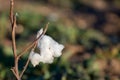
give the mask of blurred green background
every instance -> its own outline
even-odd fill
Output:
[[[53,37],[56,41],[65,45],[65,49],[63,50],[63,54],[60,58],[56,58],[53,64],[41,64],[34,68],[30,63],[23,77],[23,80],[120,80],[120,0],[15,0],[15,10],[18,14],[17,19],[17,31],[16,29],[17,51],[19,52],[27,45],[32,41],[35,39],[37,31],[42,27],[44,27],[47,22],[50,22],[48,30],[46,34],[48,34]],[[14,76],[10,70],[10,69],[13,65],[13,57],[11,45],[11,30],[9,18],[9,8],[10,8],[9,4],[9,0],[0,0],[0,80],[14,80]],[[19,68],[21,71],[27,59],[28,54],[27,56],[26,54],[20,61],[19,66],[20,64]]]

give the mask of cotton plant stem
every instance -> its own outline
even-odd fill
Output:
[[[14,68],[15,67],[11,68],[11,70],[17,79],[17,76]]]
[[[33,47],[34,50],[36,48],[37,42],[40,37],[45,34],[48,28],[48,24],[50,23],[46,24],[46,26],[42,34],[35,40],[29,45],[24,49],[23,48],[23,52],[22,50],[18,55],[16,51],[17,51],[16,46],[15,34],[16,24],[16,14],[15,16],[13,11],[14,5],[14,0],[10,0],[10,21],[12,29],[12,34],[11,32],[12,38],[12,46],[14,58],[14,67],[11,68],[11,69],[17,80],[21,80],[21,78],[23,75],[23,74],[27,68],[28,65],[30,61],[29,57],[21,73],[19,75],[19,70],[18,66],[19,68],[18,64],[19,60],[22,56],[23,55],[24,55],[26,51],[27,51]]]
[[[12,43],[13,49],[13,53],[15,57],[17,56],[16,51],[16,46],[15,37],[15,33],[16,21],[16,16],[14,16],[13,9],[14,4],[14,0],[11,0],[10,3],[10,18],[12,30]]]
[[[22,77],[27,68],[30,61],[29,56],[28,59],[20,75],[20,79]],[[35,50],[37,43],[37,41],[32,49],[33,50]]]
[[[20,75],[20,79],[22,77],[27,68],[30,61],[29,57],[28,59]]]
[[[14,59],[14,68],[13,68],[16,74],[18,80],[20,79],[19,75],[18,66],[18,60],[16,50],[16,45],[15,34],[16,22],[16,15],[14,15],[14,17],[12,27],[12,43],[13,47]]]
[[[20,75],[20,79],[22,77],[27,68],[30,61],[29,56],[24,67]],[[37,42],[36,43],[32,49],[33,50],[36,48]]]
[[[14,56],[17,57],[16,50],[16,45],[15,34],[16,22],[16,17],[15,15],[13,21],[14,19],[14,21],[12,25],[12,43]]]
[[[18,80],[20,80],[19,72],[18,67],[18,60],[16,50],[16,44],[15,35],[16,21],[16,14],[15,16],[13,12],[14,4],[14,0],[11,0],[10,3],[10,18],[12,29],[12,35],[11,33],[12,37],[12,46],[14,57],[14,67],[11,69],[13,73],[17,79]]]
[[[10,0],[10,20],[12,24],[13,22],[13,11],[14,1],[12,0]]]

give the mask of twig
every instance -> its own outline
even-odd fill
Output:
[[[13,22],[13,12],[14,0],[11,0],[10,3],[10,20],[12,24]]]
[[[28,59],[20,75],[20,79],[22,77],[24,73],[27,68],[30,61],[29,56]],[[33,50],[35,50],[37,43],[36,41],[36,43],[32,49]]]
[[[19,53],[18,58],[19,58],[23,55],[24,55],[26,51],[27,51],[35,45],[37,40],[43,35],[45,34],[48,28],[48,24],[50,23],[47,23],[44,30],[42,34],[29,45],[21,52]]]
[[[20,79],[23,75],[23,74],[27,68],[30,61],[29,57],[28,59],[20,75]]]
[[[20,80],[18,68],[18,60],[16,50],[16,46],[15,35],[16,21],[16,14],[15,16],[13,12],[14,4],[14,0],[11,0],[10,3],[10,18],[12,29],[12,46],[14,57],[14,67],[11,69],[14,75],[16,76],[17,80]]]
[[[12,41],[13,51],[15,58],[17,56],[16,51],[16,45],[15,34],[16,22],[16,15],[14,15],[14,17],[12,27]]]
[[[15,76],[16,78],[17,76],[15,70],[14,72],[14,68],[15,67],[11,68],[11,70]]]
[[[15,36],[15,32],[16,20],[16,16],[14,16],[13,10],[14,4],[14,0],[11,0],[10,3],[10,18],[12,30],[12,40],[13,52],[14,56],[16,56],[16,47]]]

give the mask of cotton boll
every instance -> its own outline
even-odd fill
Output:
[[[31,50],[29,58],[31,62],[34,67],[40,63],[40,62],[47,63],[52,63],[54,59],[54,57],[58,57],[61,56],[62,52],[62,51],[64,47],[62,44],[60,44],[53,39],[49,36],[45,35],[42,35],[38,40],[37,46],[40,51],[40,55],[39,53],[34,53],[36,52],[32,51]],[[37,38],[43,33],[43,29],[40,29],[37,34]]]
[[[58,57],[62,55],[62,51],[64,47],[63,45],[57,43],[55,44],[50,44],[53,45],[53,47],[52,45],[50,49],[52,50],[54,55],[52,56],[57,57]]]
[[[45,35],[44,37],[46,37],[44,38],[49,40],[49,48],[53,54],[54,57],[58,57],[62,55],[62,51],[64,47],[64,46],[55,41],[54,39],[49,36]]]
[[[36,53],[32,51],[31,50],[29,58],[31,62],[34,67],[39,64],[41,56],[39,55],[41,54]]]
[[[47,63],[52,63],[54,59],[54,58],[51,52],[47,49],[43,50],[45,51],[41,51],[41,55],[40,53],[41,57],[40,62]]]
[[[49,36],[45,35],[40,39],[39,39],[38,43],[38,47],[40,50],[49,49],[49,50],[52,54],[54,57],[58,57],[61,56],[63,48],[64,48],[64,46],[58,43]],[[41,52],[42,52],[42,51],[41,50]]]
[[[37,46],[40,50],[47,49],[50,47],[50,43],[51,43],[50,37],[49,37],[45,35],[41,37],[38,41],[38,45]]]
[[[39,48],[40,52],[40,62],[47,63],[52,63],[54,59],[54,57],[58,57],[61,56],[62,52],[62,51],[64,47],[63,45],[58,43],[49,36],[45,35],[43,35],[38,41],[37,47]]]
[[[62,51],[64,47],[63,45],[58,43],[54,40],[51,38],[50,41],[50,46],[51,44],[50,49],[52,52],[54,57],[58,57],[62,55]]]

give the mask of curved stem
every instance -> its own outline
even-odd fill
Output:
[[[27,68],[30,61],[29,57],[28,59],[20,75],[20,79],[22,77],[24,73]]]
[[[10,18],[12,29],[12,35],[11,33],[12,37],[12,46],[14,57],[14,67],[11,69],[13,73],[17,79],[17,80],[21,80],[20,79],[18,68],[18,60],[16,50],[16,44],[15,35],[16,21],[16,14],[15,16],[13,12],[14,4],[14,0],[11,0],[10,3]]]
[[[18,54],[18,58],[19,58],[23,55],[24,55],[26,51],[27,51],[34,46],[40,37],[45,34],[48,28],[48,24],[50,23],[46,24],[45,28],[42,34],[29,45],[21,52]]]

